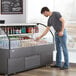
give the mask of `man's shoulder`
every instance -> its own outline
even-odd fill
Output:
[[[53,11],[53,14],[57,14],[61,12],[55,11]]]

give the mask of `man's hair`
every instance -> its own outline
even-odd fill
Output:
[[[50,11],[48,7],[43,7],[41,10],[41,14],[45,12],[46,11],[50,12],[48,11]]]

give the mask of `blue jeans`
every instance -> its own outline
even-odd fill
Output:
[[[58,36],[58,33],[55,33],[56,48],[57,52],[56,57],[56,65],[60,67],[62,66],[62,64],[61,59],[62,61],[62,56],[61,52],[63,51],[64,59],[64,63],[63,67],[68,68],[69,66],[69,62],[68,51],[66,42],[67,38],[66,31],[65,29],[64,32],[63,36]]]

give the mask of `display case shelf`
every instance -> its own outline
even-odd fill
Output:
[[[50,64],[53,62],[53,54],[54,46],[53,37],[51,33],[50,32],[43,38],[38,41],[35,41],[36,37],[37,37],[43,32],[43,28],[44,29],[47,27],[43,27],[39,25],[39,26],[36,24],[16,24],[18,25],[14,24],[6,24],[4,25],[0,25],[0,74],[3,74],[8,76],[10,74],[19,72],[23,71],[28,70],[42,66]],[[11,30],[9,29],[10,27],[11,29]],[[29,29],[29,30],[27,29],[28,27]],[[32,28],[29,28],[30,27]]]
[[[1,26],[0,24],[1,31],[0,29],[1,33],[0,36],[0,40],[1,38],[0,43],[1,48],[2,46],[7,49],[12,49],[24,47],[29,47],[33,46],[46,45],[44,44],[48,45],[46,44],[51,44],[49,41],[49,39],[47,39],[49,36],[49,33],[47,37],[47,38],[46,37],[37,42],[34,40],[38,35],[40,35],[43,29],[45,29],[45,26],[44,28],[37,25],[35,24],[21,24],[23,25],[19,24],[5,24],[7,25],[3,25]],[[4,40],[3,41],[4,38],[8,38]],[[50,35],[52,36],[51,33]],[[42,30],[40,29],[42,28]]]
[[[25,34],[10,34],[7,36],[29,36],[34,34],[32,33],[29,33]]]

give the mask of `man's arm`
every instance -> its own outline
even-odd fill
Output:
[[[36,41],[40,40],[41,38],[47,34],[50,29],[50,27],[48,25],[45,30],[42,34],[41,36],[40,34],[40,36],[36,38]]]
[[[65,22],[63,18],[62,17],[59,19],[62,23],[62,30],[61,30],[63,33],[64,29],[64,24]]]
[[[58,35],[61,36],[63,36],[64,28],[64,24],[65,22],[63,18],[62,17],[59,19],[62,23],[62,28]]]

